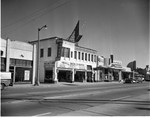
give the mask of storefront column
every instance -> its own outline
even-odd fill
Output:
[[[74,82],[75,71],[76,70],[72,69],[72,74],[71,72],[72,80],[71,82]]]
[[[6,42],[6,72],[9,72],[10,60],[10,39],[7,39]]]
[[[85,71],[85,82],[87,82],[87,71]]]
[[[129,73],[128,76],[128,78],[131,78],[131,73]]]
[[[123,71],[119,70],[119,81],[123,80],[122,79],[122,72]]]
[[[112,69],[112,75],[111,74],[112,78],[112,82],[114,79],[114,74],[113,73],[114,73]]]
[[[53,69],[53,77],[54,83],[57,83],[58,81],[57,74],[58,76],[58,70],[56,66],[57,61],[56,63],[55,61],[55,64],[53,65],[55,65]]]
[[[135,73],[133,69],[133,81],[135,78]]]
[[[92,69],[92,82],[94,82],[94,71]]]
[[[33,64],[32,71],[33,69],[32,80],[32,85],[36,84],[35,83],[36,69],[36,60],[37,62],[36,57],[37,51],[36,53],[37,49],[36,51],[36,46],[37,45],[33,44],[33,50],[32,54]]]
[[[111,74],[109,70],[108,73],[108,80],[111,80]]]
[[[102,82],[105,78],[105,71],[106,70],[102,69],[102,80],[101,78]]]

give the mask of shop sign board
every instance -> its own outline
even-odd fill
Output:
[[[55,63],[54,61],[48,61],[50,62],[45,62],[44,65],[45,68],[49,68],[54,67]]]
[[[131,68],[127,67],[123,67],[123,71],[127,72],[131,72]]]
[[[63,46],[62,44],[63,47],[74,48],[74,44],[75,45],[73,42],[65,41],[63,39]]]
[[[110,59],[108,58],[104,58],[104,66],[107,67],[108,67],[110,63]]]
[[[102,56],[98,56],[98,66],[104,66],[104,58]]]
[[[115,61],[109,65],[111,66],[109,67],[118,68],[122,68],[122,62],[120,61]]]
[[[80,69],[81,69],[85,70],[86,68],[87,67],[83,64],[76,63],[70,62],[66,62],[62,61],[64,62],[59,62],[57,63],[57,67],[66,68]]]

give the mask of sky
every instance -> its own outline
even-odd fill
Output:
[[[16,40],[28,42],[29,41],[37,40],[38,36],[38,28],[47,25],[49,29],[40,31],[40,39],[56,36],[66,39],[72,32],[78,20],[80,21],[80,34],[83,36],[79,42],[79,45],[85,47],[97,50],[99,56],[110,57],[110,53],[114,55],[114,60],[118,60],[122,61],[122,65],[126,67],[129,62],[136,60],[137,67],[145,69],[146,65],[150,65],[150,50],[149,27],[149,0],[1,0],[1,37],[4,38],[8,37],[12,40]]]

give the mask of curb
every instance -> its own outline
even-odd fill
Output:
[[[9,88],[45,88],[49,87],[47,88],[51,87],[49,88],[54,87],[66,87],[69,86],[67,87],[71,86],[69,87],[74,86],[74,87],[77,86],[91,86],[98,85],[113,84],[121,84],[118,82],[97,82],[91,83],[85,82],[81,83],[77,82],[71,83],[63,82],[59,82],[61,83],[52,84],[42,83],[38,86],[34,86],[33,84],[14,84],[13,86],[9,86]]]

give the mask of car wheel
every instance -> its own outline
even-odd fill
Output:
[[[1,90],[3,90],[5,86],[2,82],[1,85]]]

